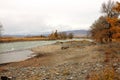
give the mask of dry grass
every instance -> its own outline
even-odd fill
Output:
[[[119,80],[119,76],[116,76],[115,70],[113,68],[109,67],[105,67],[104,69],[99,72],[95,72],[91,73],[91,74],[88,79],[89,80]]]
[[[38,37],[1,37],[0,40],[0,42],[10,42],[23,41],[30,41],[43,40],[48,40],[48,38]]]
[[[120,61],[120,43],[118,42],[113,42],[115,43],[111,43],[103,45],[99,48],[99,51],[102,51],[104,54],[104,60],[105,64],[110,65],[106,67],[106,65],[103,70],[96,72],[92,72],[90,73],[92,74],[87,76],[87,80],[120,80],[120,75],[119,77],[120,74],[116,72],[115,71],[115,67],[113,67],[114,62],[115,63],[119,63]]]
[[[115,42],[113,43],[105,44],[99,47],[99,51],[103,53],[104,53],[105,58],[104,56],[104,62],[111,62],[115,60],[116,61],[120,62],[120,42]]]

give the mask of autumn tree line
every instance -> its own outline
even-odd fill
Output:
[[[102,43],[107,43],[115,41],[120,41],[120,17],[119,19],[120,11],[120,2],[116,2],[109,0],[108,3],[103,3],[102,6],[101,10],[102,16],[100,16],[98,20],[97,20],[91,25],[91,29],[90,31],[91,35],[90,36],[96,41]]]
[[[48,36],[49,39],[72,39],[73,37],[73,33],[66,34],[68,33],[64,32],[59,32],[56,30],[57,31],[53,32],[49,35]]]

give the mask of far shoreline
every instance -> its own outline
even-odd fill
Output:
[[[0,43],[4,43],[15,42],[19,42],[32,41],[46,41],[59,40],[68,40],[66,39],[52,39],[45,37],[47,38],[43,38],[39,37],[38,38],[34,37],[0,37]],[[75,38],[71,38],[74,39],[91,39],[87,37],[73,37]]]
[[[7,43],[12,42],[16,42],[29,41],[46,41],[51,39],[45,38],[41,38],[29,37],[1,37],[0,39],[0,43]]]

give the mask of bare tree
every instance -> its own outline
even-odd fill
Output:
[[[60,32],[59,35],[59,39],[67,39],[67,33],[65,32]]]
[[[73,33],[69,33],[68,36],[69,39],[72,39],[73,37]]]
[[[117,18],[119,15],[119,13],[113,9],[116,4],[115,2],[114,4],[114,1],[109,0],[108,3],[104,3],[102,4],[102,8],[101,9],[102,13],[103,13],[105,14],[92,24],[90,32],[91,32],[91,36],[98,41],[102,43],[105,42],[111,42],[112,40],[112,36],[113,34],[111,30],[110,29],[112,25],[107,21],[107,18]]]
[[[113,1],[109,0],[108,3],[103,3],[102,6],[102,10],[101,8],[102,13],[104,13],[107,19],[108,18],[117,18],[119,16],[119,12],[115,11],[113,8],[115,7],[116,3]],[[107,40],[111,42],[112,40],[112,36],[113,34],[110,29],[111,28],[111,24],[110,23],[106,23],[108,24],[107,28],[108,26],[108,31],[107,32],[108,38],[106,38],[110,40]]]
[[[107,33],[108,29],[107,31],[108,27],[107,29],[108,23],[109,22],[107,22],[105,17],[101,16],[99,19],[92,24],[90,32],[91,33],[91,37],[97,41],[101,43],[106,42],[107,42],[108,35],[107,37],[108,34]]]
[[[105,14],[106,17],[111,17],[109,18],[114,17],[118,17],[119,13],[113,10],[113,7],[116,5],[114,1],[109,0],[107,3],[103,3],[102,5],[101,12]]]

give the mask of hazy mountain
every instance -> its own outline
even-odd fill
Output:
[[[47,32],[41,33],[37,32],[37,33],[23,34],[5,34],[2,36],[10,36],[19,37],[32,36],[37,36],[42,35],[47,36],[52,32]],[[66,31],[62,31],[64,32],[68,33],[66,34],[73,33],[75,37],[79,37],[86,36],[88,32],[88,30],[70,30]]]
[[[67,34],[72,33],[73,33],[75,37],[80,37],[87,36],[88,30],[72,30],[68,31],[63,31],[67,33]]]

